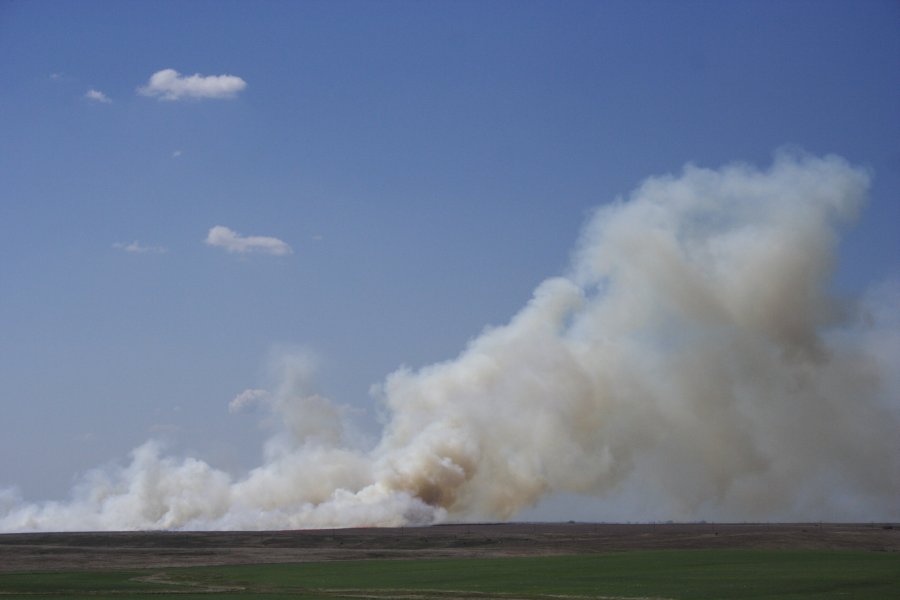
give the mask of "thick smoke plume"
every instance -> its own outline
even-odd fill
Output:
[[[598,208],[585,228],[568,274],[540,283],[531,300],[508,324],[483,331],[457,358],[414,371],[401,368],[375,390],[388,416],[380,441],[368,451],[354,446],[341,409],[308,389],[311,362],[303,355],[284,358],[279,390],[250,390],[234,400],[232,408],[261,403],[282,419],[284,429],[266,444],[264,465],[236,478],[199,460],[168,457],[154,441],[137,448],[126,468],[88,472],[67,501],[23,504],[11,491],[0,495],[0,530],[28,530],[181,528],[236,529],[421,524],[451,519],[510,518],[551,492],[587,493],[615,519],[624,501],[645,511],[646,518],[741,520],[875,520],[900,518],[900,344],[897,288],[882,284],[860,299],[836,298],[829,290],[839,230],[854,218],[867,193],[868,175],[840,159],[781,154],[767,172],[736,164],[715,171],[688,166],[679,176],[649,178],[627,198]]]

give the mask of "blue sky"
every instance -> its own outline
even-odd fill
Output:
[[[649,176],[677,172],[687,163],[713,168],[737,160],[765,167],[786,144],[819,156],[834,153],[873,173],[869,203],[843,241],[834,286],[847,297],[897,273],[900,250],[900,5],[893,2],[0,2],[0,382],[3,392],[0,432],[0,486],[17,485],[31,499],[64,497],[79,472],[123,457],[149,437],[166,439],[172,452],[199,456],[222,469],[238,471],[257,464],[265,431],[252,415],[228,413],[228,402],[243,390],[269,386],[268,358],[286,348],[305,347],[318,356],[317,392],[358,409],[362,430],[377,436],[377,413],[369,388],[403,364],[415,368],[453,357],[486,326],[503,324],[527,301],[538,282],[565,271],[580,230],[592,208],[626,194]],[[164,68],[189,76],[233,76],[245,84],[221,96],[164,98],[139,92]],[[205,242],[212,227],[281,241],[291,253],[241,252]]]

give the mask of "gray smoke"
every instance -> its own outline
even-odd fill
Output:
[[[313,368],[309,355],[285,355],[279,366],[281,383],[275,391],[249,390],[232,401],[232,411],[257,403],[278,416],[284,426],[266,445],[264,464],[241,477],[234,477],[197,459],[166,456],[152,440],[134,451],[127,467],[88,472],[67,502],[24,503],[10,491],[0,494],[0,530],[133,529],[160,528],[241,529],[420,524],[452,519],[510,518],[551,492],[590,494],[614,516],[617,503],[628,501],[674,519],[745,520],[876,520],[900,518],[900,323],[896,312],[900,289],[883,283],[852,302],[829,293],[839,230],[860,211],[868,188],[868,174],[838,158],[781,153],[766,172],[739,163],[715,170],[687,166],[681,175],[649,178],[628,197],[597,209],[582,233],[569,273],[540,283],[529,303],[506,325],[485,330],[455,359],[416,370],[400,369],[374,391],[389,415],[380,440],[371,450],[359,450],[341,408],[308,389]]]

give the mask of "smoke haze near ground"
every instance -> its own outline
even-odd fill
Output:
[[[895,283],[879,283],[858,299],[836,297],[829,287],[841,229],[862,209],[869,184],[869,173],[833,156],[819,158],[782,151],[767,171],[736,163],[716,170],[687,166],[680,175],[649,178],[627,197],[599,207],[584,228],[568,272],[540,283],[528,304],[505,325],[484,330],[454,359],[415,370],[402,368],[372,390],[387,415],[381,439],[368,449],[359,443],[343,409],[312,390],[315,361],[308,353],[283,354],[275,363],[279,383],[273,391],[247,389],[228,407],[236,412],[258,404],[282,424],[266,444],[263,465],[236,477],[197,459],[170,456],[153,440],[135,449],[128,465],[87,472],[65,502],[24,503],[13,488],[0,492],[0,530],[247,529],[423,524],[459,519],[509,519],[553,492],[588,494],[615,519],[626,500],[648,508],[647,516],[687,520],[897,520],[900,516],[900,327],[896,313],[900,293]]]

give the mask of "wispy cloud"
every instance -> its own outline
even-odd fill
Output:
[[[156,97],[161,100],[173,101],[184,98],[205,99],[227,99],[232,98],[246,87],[246,83],[242,78],[231,75],[213,75],[205,76],[198,74],[187,76],[182,75],[173,69],[164,69],[153,74],[146,85],[138,88],[138,93],[147,96]]]
[[[278,238],[262,236],[243,236],[227,227],[221,226],[215,226],[210,229],[205,241],[208,245],[221,248],[233,253],[259,253],[275,255],[287,255],[293,252],[291,247],[286,243]]]
[[[112,103],[112,101],[106,94],[101,91],[94,89],[90,89],[85,93],[84,97],[90,100],[101,103]]]
[[[269,391],[262,389],[246,389],[229,402],[228,409],[230,413],[237,413],[250,406],[266,401],[271,397]]]
[[[176,158],[180,157],[183,153],[183,151],[179,149],[175,149],[172,154],[172,158]]]
[[[141,245],[138,241],[134,241],[128,244],[119,242],[113,244],[113,247],[120,250],[131,253],[144,254],[162,254],[167,252],[167,248],[161,246]]]

